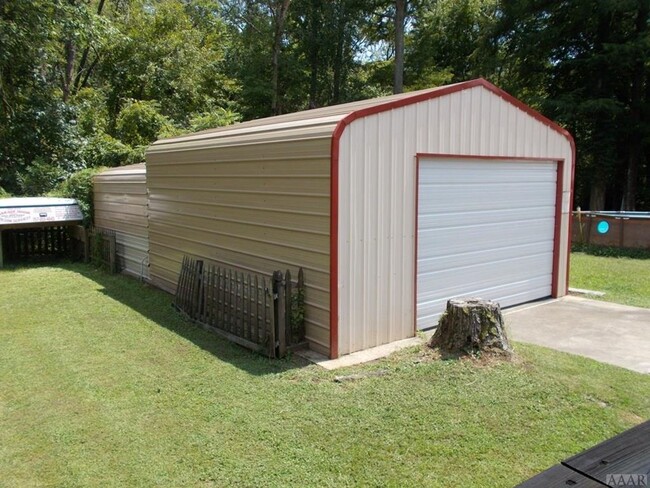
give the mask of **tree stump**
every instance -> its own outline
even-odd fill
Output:
[[[503,324],[503,320],[499,304],[490,300],[483,300],[479,298],[461,298],[448,300],[446,310],[440,318],[438,327],[429,342],[429,347],[437,347],[447,352],[461,352],[476,353],[482,351],[496,351],[510,353],[512,352]]]

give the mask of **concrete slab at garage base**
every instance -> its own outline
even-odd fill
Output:
[[[331,360],[325,356],[314,351],[309,350],[297,351],[296,354],[328,370],[333,370],[344,367],[365,363],[385,357],[404,348],[424,343],[424,339],[417,336],[410,338],[396,341],[372,348],[356,352]]]
[[[535,344],[566,352],[584,356],[603,362],[644,373],[650,373],[650,309],[646,309],[570,296],[566,296],[562,298],[524,305],[504,311],[504,317],[509,335],[512,340]]]

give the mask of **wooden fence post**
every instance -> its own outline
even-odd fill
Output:
[[[195,264],[195,273],[194,280],[195,280],[192,298],[192,318],[196,319],[200,319],[201,309],[202,294],[203,284],[202,276],[203,274],[203,260],[197,260]]]
[[[304,276],[304,272],[302,267],[298,271],[297,292],[299,295],[300,299],[297,304],[298,306],[303,307],[303,314],[304,312],[305,290]],[[303,341],[305,337],[305,319],[303,315],[298,328],[298,334],[297,341]]]
[[[285,290],[282,272],[276,271],[273,275],[273,282],[274,302],[276,310],[276,336],[278,344],[278,348],[277,357],[283,357],[286,353],[286,313]]]
[[[287,270],[284,279],[285,287],[285,322],[285,345],[288,346],[294,343],[292,321],[292,286],[291,275],[290,270]]]
[[[275,298],[273,288],[273,279],[270,279],[268,287],[265,287],[265,294],[264,292],[265,300],[265,315],[267,308],[267,302],[270,299],[268,316],[269,326],[267,330],[268,350],[268,354],[270,358],[276,357],[276,335],[275,331],[276,327],[275,320],[275,306],[274,308]]]
[[[116,240],[115,235],[110,235],[108,239],[109,241],[109,267],[111,273],[117,273],[116,245]],[[62,238],[65,239],[65,237]]]

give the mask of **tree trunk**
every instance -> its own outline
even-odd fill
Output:
[[[590,191],[589,210],[594,211],[604,210],[605,204],[605,184],[599,181],[595,181],[591,183]]]
[[[631,82],[630,111],[631,127],[634,132],[629,142],[629,154],[625,177],[624,193],[621,206],[621,211],[635,211],[638,176],[638,169],[644,158],[644,141],[637,135],[642,132],[641,126],[642,120],[643,92],[645,77],[645,60],[640,54],[634,64]],[[648,28],[648,17],[650,13],[647,2],[640,2],[636,22],[636,34],[638,39],[644,39]]]
[[[81,59],[78,66],[76,76],[74,82],[74,93],[78,92],[86,83],[91,72],[96,63],[91,64],[91,66],[83,79],[84,79],[84,83],[82,83],[82,75],[85,71],[86,65],[90,51],[90,47],[88,44],[84,49]],[[98,4],[97,11],[97,16],[101,15],[105,4],[105,0],[100,0]]]
[[[332,99],[332,103],[335,104],[339,103],[341,99],[341,89],[343,82],[343,57],[345,45],[344,44],[345,30],[347,18],[347,13],[345,1],[339,0],[337,4],[338,8],[337,25],[337,35],[336,48],[333,65],[333,78]]]
[[[281,0],[274,10],[274,17],[275,21],[274,32],[274,38],[272,56],[272,110],[275,115],[281,114],[282,110],[279,102],[280,98],[279,91],[279,58],[282,45],[282,37],[284,33],[284,28],[291,0]]]
[[[396,0],[395,4],[396,8],[395,15],[395,60],[393,84],[393,93],[403,93],[404,54],[404,36],[405,24],[406,0]]]
[[[310,6],[309,35],[309,52],[310,74],[309,105],[307,106],[311,109],[318,107],[318,85],[319,51],[320,46],[318,41],[320,25],[322,18],[320,14],[320,2],[317,0],[312,0]]]
[[[76,48],[74,42],[71,40],[66,40],[64,46],[66,61],[62,90],[63,94],[63,101],[67,102],[71,93],[74,74],[74,68],[76,53]]]
[[[484,351],[512,352],[504,327],[500,307],[498,303],[492,301],[475,298],[467,298],[465,299],[450,299],[447,303],[446,311],[441,317],[436,331],[428,345],[432,347],[438,347],[445,352],[460,352],[473,353]]]

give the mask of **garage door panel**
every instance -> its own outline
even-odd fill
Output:
[[[549,162],[518,161],[514,160],[508,161],[473,161],[465,159],[449,159],[444,161],[440,160],[436,161],[438,173],[420,173],[419,180],[421,184],[433,184],[440,183],[439,174],[444,173],[444,181],[449,184],[458,183],[500,183],[515,182],[555,181],[554,176],[548,172]],[[511,170],[516,166],[526,166],[525,173]],[[425,165],[429,161],[424,161]]]
[[[497,300],[503,307],[551,295],[555,222],[555,207],[557,162],[500,161],[444,160],[434,158],[420,161],[418,210],[417,303],[418,328],[434,327],[449,298],[469,295]]]
[[[463,289],[471,290],[482,289],[499,286],[503,283],[517,282],[547,275],[545,263],[552,258],[551,252],[538,255],[528,256],[516,259],[492,262],[455,268],[450,268],[439,271],[420,274],[421,282],[424,286],[418,292],[418,296],[426,300],[432,296],[462,293]]]
[[[477,250],[485,250],[496,249],[508,246],[532,244],[541,241],[540,236],[546,236],[546,241],[552,243],[552,234],[554,230],[554,219],[544,219],[516,225],[499,227],[498,229],[489,229],[481,225],[450,228],[423,230],[419,233],[419,243],[426,241],[426,245],[418,247],[419,258],[425,258],[470,252]]]
[[[493,185],[486,184],[471,186],[466,185],[448,186],[437,186],[433,188],[420,187],[420,198],[424,204],[421,209],[424,214],[453,211],[458,212],[465,212],[491,210],[503,210],[505,204],[509,203],[508,208],[515,208],[521,205],[528,207],[537,207],[549,204],[547,197],[548,193],[555,193],[555,183],[533,184]],[[462,200],[457,197],[463,195]],[[425,198],[429,195],[434,198]]]
[[[430,257],[422,257],[419,261],[419,271],[420,275],[425,276],[429,273],[451,268],[481,264],[491,260],[498,261],[548,253],[548,243],[544,242],[535,242],[535,243],[519,245],[510,245],[495,249],[488,249],[471,252],[448,255],[440,255],[429,250],[429,254],[435,254]]]
[[[547,205],[534,207],[530,206],[507,209],[491,210],[484,209],[471,211],[451,211],[447,208],[445,212],[420,213],[418,220],[419,226],[425,229],[435,226],[442,228],[447,227],[473,225],[477,222],[496,224],[517,221],[524,221],[529,220],[531,215],[535,215],[539,218],[547,218],[554,219],[555,215],[555,209],[553,205]]]

